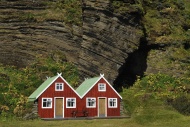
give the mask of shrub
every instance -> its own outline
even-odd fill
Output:
[[[170,102],[173,107],[179,112],[185,115],[190,115],[190,99],[186,96],[181,96],[177,98]]]
[[[144,77],[142,79],[138,78],[134,85],[128,89],[123,89],[123,94],[122,92],[123,100],[123,101],[125,105],[125,109],[126,109],[128,114],[132,115],[137,113],[140,107],[145,108],[148,106],[153,106],[154,102],[156,107],[158,103],[159,102],[164,104],[167,101],[171,100],[175,100],[174,102],[170,101],[173,103],[176,102],[176,103],[180,102],[178,98],[188,95],[187,94],[186,84],[190,84],[190,80],[185,78],[179,78],[163,74],[159,73],[157,74],[151,74]],[[189,101],[184,100],[184,107],[188,105],[189,107]],[[189,111],[186,111],[190,109],[190,108],[182,108],[184,112],[188,114]],[[180,108],[180,103],[179,105]],[[178,105],[176,105],[177,106],[178,108]]]

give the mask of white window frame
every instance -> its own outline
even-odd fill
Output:
[[[104,83],[99,83],[98,86],[98,91],[106,91],[106,84]],[[101,88],[105,87],[104,88],[104,89]],[[103,86],[102,87],[102,85],[103,85]]]
[[[66,108],[76,108],[76,98],[66,98]],[[73,99],[74,99],[74,105],[73,106],[69,106],[68,103],[69,100]]]
[[[63,91],[64,89],[64,83],[55,83],[55,91]],[[57,85],[59,85],[59,89],[57,89]],[[62,89],[60,89],[60,86],[62,86]]]
[[[52,108],[52,98],[42,98],[42,108]],[[46,107],[43,107],[45,106],[43,105],[45,101],[46,103]],[[48,106],[48,102],[50,102],[50,106]],[[46,99],[46,101],[43,100]]]
[[[87,97],[89,98],[86,98],[86,107],[89,108],[96,108],[96,98],[91,97]],[[94,102],[92,106],[89,105],[89,101],[91,101],[94,100],[93,102]]]
[[[118,106],[117,102],[117,98],[108,98],[108,108],[117,108]],[[112,101],[112,105],[110,105],[110,101]],[[115,100],[115,104],[114,106],[114,101],[112,100]]]

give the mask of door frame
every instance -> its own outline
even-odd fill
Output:
[[[56,118],[56,113],[55,115],[56,109],[56,99],[58,98],[62,98],[63,100],[63,114],[62,112],[63,116],[64,119],[64,97],[54,97],[54,118]]]
[[[98,117],[100,117],[99,114],[99,99],[103,98],[104,100],[105,98],[105,117],[107,117],[107,97],[98,97],[98,111],[97,109],[98,113]]]

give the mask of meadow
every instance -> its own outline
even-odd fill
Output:
[[[153,127],[189,127],[189,125],[190,117],[181,116],[180,118],[176,119],[168,119],[167,117],[163,116],[164,117],[162,120],[147,122],[149,120],[145,118],[147,117],[142,117],[143,120],[144,118],[144,123],[141,122],[143,121],[138,121],[133,118],[119,119],[102,119],[84,120],[67,120],[51,121],[37,120],[19,121],[14,120],[12,121],[1,121],[0,123],[0,127],[40,127],[38,126],[45,127],[62,127],[60,126],[69,127],[148,127],[146,126]]]

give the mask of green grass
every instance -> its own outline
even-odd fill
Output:
[[[112,119],[108,120],[102,119],[100,120],[71,120],[55,121],[44,121],[40,120],[30,121],[18,121],[8,122],[10,121],[0,123],[0,126],[3,127],[15,127],[16,124],[17,126],[18,127],[40,127],[38,126],[45,127],[58,127],[62,126],[67,127],[76,127],[74,126],[81,127],[101,127],[110,127],[130,125],[138,125],[132,122],[131,124],[130,120],[126,119]]]
[[[38,126],[45,127],[58,127],[62,126],[67,127],[89,127],[148,127],[146,126],[155,127],[188,127],[189,125],[190,117],[186,117],[178,114],[180,116],[176,118],[175,117],[171,119],[171,117],[167,117],[166,113],[164,116],[163,114],[155,118],[158,118],[158,120],[153,120],[154,118],[152,118],[151,114],[145,115],[145,114],[139,117],[141,117],[141,123],[137,118],[123,119],[103,119],[85,120],[70,120],[52,121],[35,120],[23,121],[8,121],[0,122],[0,126],[3,127],[40,127]],[[177,114],[173,113],[175,114],[174,116]],[[143,120],[143,124],[142,122]]]
[[[175,127],[173,126],[179,127],[183,127],[188,125],[188,121],[190,118],[190,117],[186,117],[180,114],[174,110],[172,109],[167,109],[161,106],[162,107],[155,107],[149,108],[139,109],[137,114],[133,117],[136,122],[141,125],[146,126],[159,126],[157,125],[164,127],[162,126],[167,126]]]

